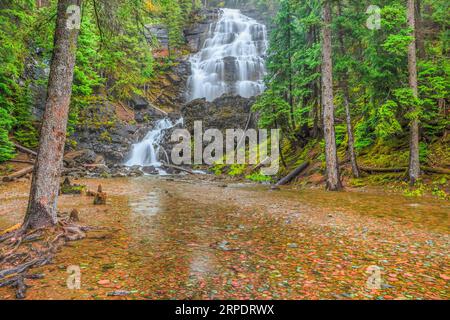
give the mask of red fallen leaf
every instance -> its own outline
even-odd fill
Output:
[[[404,273],[404,276],[409,277],[413,277],[413,274],[409,273]]]
[[[388,280],[394,282],[398,281],[398,279],[397,278],[389,277]]]
[[[444,274],[440,274],[440,277],[443,279],[448,281],[449,279],[450,281],[450,277],[449,277]]]
[[[97,283],[100,285],[108,285],[110,282],[111,281],[106,279],[104,280],[99,280]]]

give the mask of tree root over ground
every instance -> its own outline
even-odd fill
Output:
[[[46,265],[50,263],[60,248],[70,241],[80,240],[86,237],[86,231],[91,230],[92,228],[76,224],[71,217],[66,217],[65,219],[61,219],[58,224],[50,228],[40,229],[25,232],[22,228],[0,235],[0,287],[11,287],[16,289],[16,298],[21,299],[25,298],[28,287],[25,282],[26,279],[39,279],[44,276],[41,274],[29,274],[30,269]]]

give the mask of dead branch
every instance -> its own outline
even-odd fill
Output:
[[[28,148],[22,146],[16,143],[14,143],[15,148],[23,152],[30,154],[34,156],[37,156],[37,152],[34,151]]]
[[[450,170],[449,169],[441,168],[437,168],[431,167],[421,166],[421,170],[426,172],[440,174],[450,174]]]
[[[259,169],[263,166],[269,163],[271,159],[270,157],[266,157],[265,159],[251,169],[251,172],[253,172]]]
[[[187,174],[191,174],[193,175],[195,174],[192,170],[186,169],[182,167],[177,166],[165,163],[166,162],[162,162],[162,165],[163,167],[175,169],[181,171],[189,173]]]
[[[34,164],[35,162],[31,160],[27,160],[15,159],[11,159],[7,161],[17,163],[19,163]]]
[[[5,182],[9,182],[26,175],[27,174],[32,172],[34,168],[34,166],[29,166],[14,173],[10,175],[3,178],[4,183]]]

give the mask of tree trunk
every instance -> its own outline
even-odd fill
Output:
[[[309,161],[306,161],[298,167],[292,171],[286,176],[278,181],[276,184],[276,186],[284,185],[288,183],[292,180],[296,178],[301,173],[309,166]]]
[[[48,85],[46,105],[40,135],[39,149],[34,170],[28,206],[23,225],[23,229],[32,229],[54,225],[57,221],[56,207],[66,134],[67,123],[72,87],[73,75],[79,30],[80,8],[82,0],[59,0],[57,7],[57,17],[55,33],[53,55],[51,63]]]
[[[360,173],[357,162],[355,150],[354,145],[354,139],[352,126],[351,119],[349,100],[348,88],[344,84],[344,104],[346,116],[346,121],[348,140],[348,154],[350,159],[352,170],[353,177],[358,178],[360,177]]]
[[[426,54],[425,51],[424,36],[423,23],[421,6],[421,2],[420,0],[416,0],[415,7],[415,15],[416,19],[415,20],[416,24],[415,28],[416,38],[416,42],[419,60],[424,59]]]
[[[415,0],[408,0],[407,7],[407,14],[408,24],[412,31],[413,38],[408,47],[408,60],[409,82],[410,87],[413,93],[414,97],[418,96],[417,70],[416,57],[415,25]],[[414,184],[419,177],[420,173],[419,150],[419,122],[416,116],[411,122],[410,129],[410,146],[409,169],[408,171],[410,183]],[[413,107],[411,111],[415,111]]]
[[[322,92],[323,114],[323,126],[325,142],[326,170],[326,186],[328,190],[335,191],[342,189],[342,185],[340,179],[335,136],[334,117],[332,74],[332,56],[331,33],[331,9],[329,0],[326,0],[323,5],[323,17],[324,23],[322,31],[322,53],[323,57],[322,66]]]
[[[286,22],[288,26],[287,35],[288,64],[289,68],[288,73],[288,83],[289,81],[288,88],[289,91],[288,100],[290,108],[290,115],[291,125],[294,130],[295,130],[294,105],[293,100],[293,98],[292,68],[291,37],[291,17],[290,6],[288,2],[287,22],[286,20]]]
[[[356,156],[354,145],[354,139],[352,125],[351,121],[350,106],[350,96],[348,88],[348,78],[347,74],[348,70],[345,70],[340,77],[342,77],[340,86],[342,91],[343,91],[345,112],[346,114],[346,123],[348,139],[348,155],[350,159],[352,169],[352,173],[355,178],[359,178],[360,176],[359,168],[358,168]],[[344,38],[344,34],[341,24],[339,27],[339,41],[340,49],[342,57],[345,57],[346,52],[345,49]],[[341,5],[339,1],[338,5],[339,15],[342,16]]]

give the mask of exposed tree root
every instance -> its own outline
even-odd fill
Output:
[[[26,279],[35,279],[44,277],[40,274],[28,274],[30,269],[46,265],[50,263],[60,248],[70,241],[74,241],[82,239],[86,237],[86,231],[91,230],[92,228],[75,224],[69,216],[59,221],[57,225],[50,228],[25,231],[21,228],[16,230],[11,231],[0,236],[0,287],[13,287],[16,291],[16,298],[21,299],[25,298],[28,287],[25,282]]]

